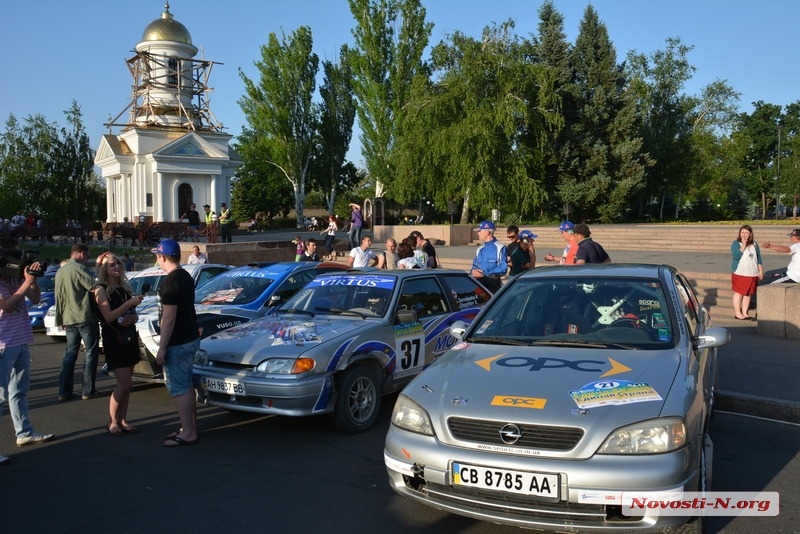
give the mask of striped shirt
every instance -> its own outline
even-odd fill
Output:
[[[17,307],[11,312],[0,310],[0,350],[11,347],[27,344],[33,342],[33,335],[25,299],[23,299]],[[20,287],[22,281],[16,280],[10,280],[4,278],[0,280],[0,296],[4,299],[10,298]]]

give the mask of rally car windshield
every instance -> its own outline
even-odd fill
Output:
[[[341,315],[350,315],[362,317],[383,317],[388,311],[388,307],[396,281],[395,277],[377,276],[351,276],[329,276],[319,277],[313,280],[281,307],[280,311],[290,311],[305,310],[316,314],[325,313]]]
[[[468,341],[481,343],[484,338],[502,339],[529,344],[540,344],[605,348],[611,346],[627,349],[663,349],[671,345],[674,339],[673,328],[666,296],[659,280],[599,277],[590,279],[576,278],[520,279],[494,301],[469,335]]]

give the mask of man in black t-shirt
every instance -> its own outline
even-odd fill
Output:
[[[159,287],[158,305],[159,309],[160,343],[156,358],[157,363],[163,366],[166,386],[171,396],[175,399],[182,428],[168,436],[162,444],[165,447],[176,447],[195,444],[199,441],[196,426],[196,397],[192,379],[192,372],[195,353],[199,347],[199,336],[194,305],[194,279],[180,266],[181,252],[179,244],[174,240],[166,239],[150,252],[156,254],[158,266],[168,273]]]
[[[578,250],[575,256],[575,264],[596,263],[603,263],[611,261],[610,257],[601,245],[591,239],[591,233],[587,225],[583,224],[579,224],[574,226],[574,233],[578,239]]]
[[[412,231],[409,237],[416,241],[416,249],[422,250],[427,256],[427,268],[439,268],[439,263],[434,246],[426,239],[423,236],[420,231]]]
[[[199,242],[199,233],[201,226],[199,213],[196,209],[196,204],[191,204],[189,208],[180,218],[181,220],[186,219],[188,220],[189,234],[195,242]]]

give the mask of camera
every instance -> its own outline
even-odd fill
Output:
[[[14,279],[20,279],[24,278],[25,272],[36,277],[40,277],[44,275],[43,269],[34,270],[29,267],[35,262],[39,252],[38,250],[6,250],[0,252],[0,277]]]

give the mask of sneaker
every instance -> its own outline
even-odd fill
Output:
[[[100,392],[96,391],[95,391],[88,394],[83,394],[82,396],[82,400],[88,400],[104,396]]]
[[[70,394],[66,395],[61,395],[57,398],[59,402],[63,402],[72,400],[77,397],[76,396],[75,394]]]
[[[44,443],[50,441],[54,438],[54,434],[42,434],[37,432],[33,432],[28,435],[29,436],[19,437],[16,440],[16,445],[19,447]]]
[[[0,466],[5,465],[7,465],[9,462],[9,458],[1,454],[0,455]]]

